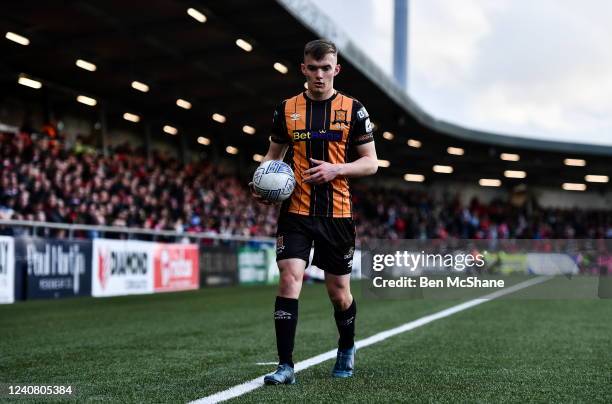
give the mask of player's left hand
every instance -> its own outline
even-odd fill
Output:
[[[274,203],[265,199],[255,191],[254,183],[250,181],[248,185],[251,193],[252,197],[259,203],[266,205],[271,205]]]
[[[339,175],[340,167],[339,165],[326,162],[310,158],[311,163],[315,165],[315,166],[311,168],[304,171],[303,174],[308,176],[304,178],[304,182],[315,185],[326,183],[335,179]]]

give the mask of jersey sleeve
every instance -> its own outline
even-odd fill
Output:
[[[359,101],[355,100],[353,103],[352,122],[349,137],[350,140],[353,145],[360,145],[374,141],[373,132],[373,126],[370,120],[369,115],[366,109]]]
[[[289,139],[287,135],[285,116],[285,111],[284,113],[285,105],[285,100],[274,109],[271,138],[272,142],[284,144],[289,142]]]

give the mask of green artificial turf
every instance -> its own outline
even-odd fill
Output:
[[[90,298],[24,302],[0,307],[0,384],[74,385],[78,402],[186,402],[218,392],[273,370],[273,365],[261,366],[256,363],[274,361],[276,356],[272,315],[275,288],[262,286],[207,289],[191,292],[98,299]],[[298,373],[298,385],[263,387],[241,397],[235,401],[372,402],[423,401],[510,401],[605,402],[612,397],[611,363],[612,355],[612,300],[530,300],[500,299],[480,305],[358,351],[355,378],[348,380],[334,380],[329,376],[333,361],[328,361]],[[337,337],[332,312],[323,285],[305,285],[301,299],[295,358],[299,361],[334,348]],[[439,300],[384,300],[360,299],[360,288],[355,288],[358,304],[358,340],[453,305],[459,301]],[[5,402],[15,400],[4,395]]]

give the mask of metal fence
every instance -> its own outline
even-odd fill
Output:
[[[241,251],[258,251],[265,247],[269,249],[274,247],[276,239],[268,237],[257,237],[203,233],[180,232],[167,230],[158,230],[112,226],[102,226],[15,220],[0,220],[0,235],[11,236],[17,239],[28,239],[32,237],[42,241],[59,243],[82,240],[104,239],[137,240],[171,243],[191,243],[199,245],[200,287],[230,285],[239,283],[239,256]]]
[[[6,220],[0,219],[0,234],[14,236],[48,237],[61,238],[70,240],[77,239],[111,238],[174,242],[198,242],[213,246],[226,245],[234,243],[241,244],[248,242],[274,242],[275,238],[249,236],[216,234],[207,232],[199,233],[149,229],[114,226],[106,226],[60,223],[17,220]]]

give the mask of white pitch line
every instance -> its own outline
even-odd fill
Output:
[[[255,364],[259,366],[266,365],[277,365],[278,363],[278,361],[273,361],[275,362],[258,362]]]
[[[433,314],[422,317],[418,319],[399,326],[376,334],[356,342],[357,348],[363,348],[376,343],[387,339],[398,334],[406,332],[440,319],[444,318],[494,299],[543,282],[549,280],[551,277],[537,277],[469,301],[456,305]],[[191,402],[188,404],[210,404],[225,401],[243,395],[264,385],[263,380],[264,374],[256,378],[225,390]],[[336,357],[337,348],[315,356],[295,364],[295,373]]]

